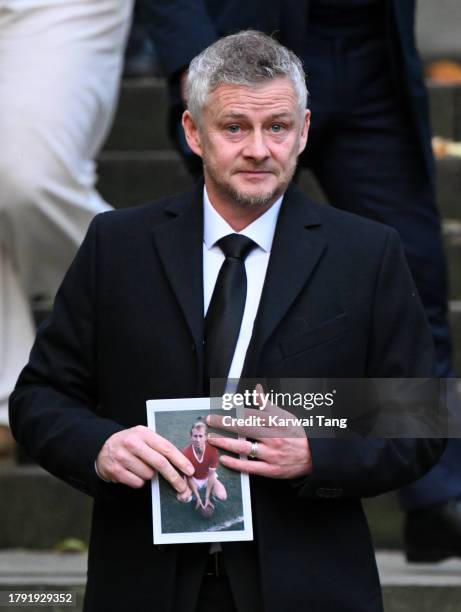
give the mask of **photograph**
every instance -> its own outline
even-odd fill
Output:
[[[156,475],[152,481],[152,499],[153,535],[155,544],[253,540],[251,506],[248,475],[225,468],[219,461],[219,450],[207,441],[211,431],[206,422],[206,417],[210,412],[210,398],[188,398],[184,399],[152,400],[147,401],[148,427],[171,442],[185,455],[195,468],[193,476],[187,478],[190,494],[180,496],[161,476]]]

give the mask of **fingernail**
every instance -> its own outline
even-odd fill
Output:
[[[190,476],[192,476],[194,474],[195,470],[193,466],[188,466],[186,469],[186,473]]]

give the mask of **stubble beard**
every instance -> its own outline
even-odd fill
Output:
[[[277,185],[270,191],[253,195],[240,191],[228,182],[223,181],[214,168],[210,168],[204,160],[203,164],[204,174],[208,176],[212,182],[215,190],[225,200],[231,201],[236,205],[243,209],[251,209],[266,208],[273,204],[287,189],[295,173],[297,165],[297,159],[292,167],[287,173],[284,180]]]

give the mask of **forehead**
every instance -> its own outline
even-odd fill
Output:
[[[204,434],[204,428],[198,427],[200,428],[193,428],[192,430],[192,434],[195,435],[200,434]]]
[[[219,85],[209,96],[205,112],[215,118],[238,115],[254,116],[258,115],[295,114],[298,110],[298,102],[294,88],[290,80],[285,77],[281,77],[264,83],[253,86],[226,84]]]

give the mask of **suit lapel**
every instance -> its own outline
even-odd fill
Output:
[[[286,194],[278,221],[263,290],[251,340],[246,357],[242,376],[248,378],[257,375],[256,370],[260,353],[265,343],[287,312],[309,279],[326,247],[326,241],[313,229],[321,224],[320,220],[315,210],[304,197],[297,187],[291,186]]]
[[[174,199],[165,211],[167,216],[166,222],[154,228],[154,241],[168,280],[180,306],[195,343],[196,353],[201,363],[203,359],[203,309],[203,184],[199,184],[194,191]]]
[[[325,240],[313,230],[321,223],[316,212],[296,186],[291,186],[286,193],[278,221],[263,290],[251,340],[246,356],[242,377],[255,377],[260,353],[265,343],[285,315],[313,272],[326,246]],[[195,343],[199,365],[203,368],[203,327],[204,323],[203,288],[203,185],[199,185],[195,191],[174,199],[166,209],[166,222],[154,228],[154,241],[168,280],[180,306]]]

